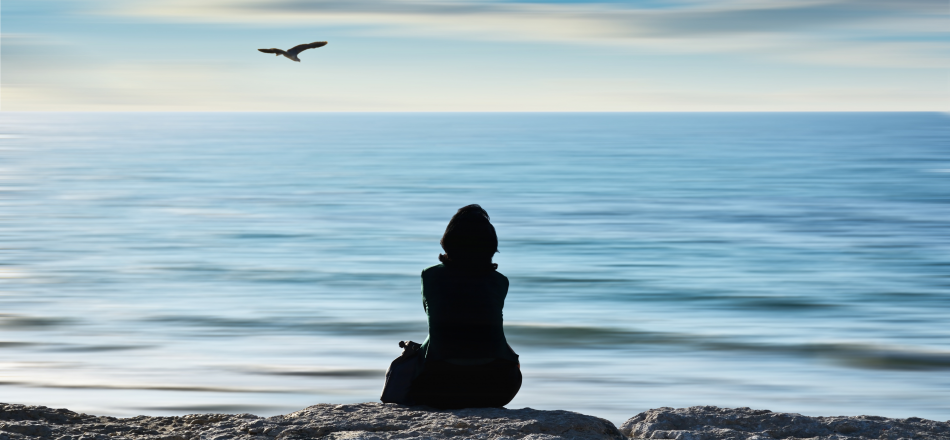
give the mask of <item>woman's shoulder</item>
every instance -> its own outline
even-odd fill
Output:
[[[431,266],[424,269],[421,274],[423,285],[434,285],[440,283],[444,279],[445,275],[446,267],[442,264],[436,264],[438,265]]]
[[[507,277],[499,272],[495,271],[494,270],[492,274],[495,278],[495,279],[507,289],[509,285],[509,281]]]
[[[421,274],[423,281],[433,281],[442,279],[466,278],[470,278],[474,276],[477,278],[486,278],[493,280],[495,283],[504,285],[506,289],[510,282],[506,276],[494,270],[490,272],[477,274],[473,274],[450,269],[443,264],[437,264],[424,269]]]
[[[444,264],[440,263],[426,268],[422,270],[422,277],[432,276],[436,276],[444,272],[445,268]]]
[[[502,273],[496,270],[497,271],[492,272],[492,275],[497,279],[502,280],[504,281],[506,286],[508,285],[508,277],[505,276],[501,274]]]

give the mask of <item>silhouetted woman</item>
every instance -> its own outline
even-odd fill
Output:
[[[425,360],[423,370],[412,383],[409,396],[413,403],[444,409],[472,407],[500,407],[509,403],[519,391],[522,380],[518,356],[509,346],[504,335],[502,311],[509,284],[508,279],[496,271],[497,264],[492,263],[493,254],[497,252],[498,239],[486,211],[475,204],[462,207],[452,218],[441,240],[442,249],[446,252],[438,257],[442,263],[425,269],[422,273],[422,292],[424,308],[428,317],[429,334],[419,351]]]

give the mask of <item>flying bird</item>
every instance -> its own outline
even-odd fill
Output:
[[[301,62],[297,55],[305,50],[313,48],[318,48],[326,45],[328,43],[324,41],[322,42],[316,42],[298,45],[287,51],[275,48],[267,49],[257,49],[261,52],[266,53],[272,53],[276,56],[282,55],[296,62]]]

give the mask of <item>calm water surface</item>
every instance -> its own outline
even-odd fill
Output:
[[[0,401],[44,405],[110,415],[251,412],[268,416],[323,402],[345,403],[378,400],[384,369],[398,353],[397,340],[426,338],[418,273],[438,260],[440,234],[457,207],[478,202],[489,211],[500,236],[499,270],[512,280],[505,313],[508,341],[522,357],[525,386],[509,407],[575,410],[620,422],[650,407],[695,405],[746,406],[807,414],[950,418],[950,117],[939,114],[1,114],[0,119]]]

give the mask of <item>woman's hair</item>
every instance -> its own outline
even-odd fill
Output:
[[[498,239],[494,228],[486,211],[477,204],[472,204],[459,209],[450,221],[440,242],[445,254],[439,254],[439,260],[447,266],[457,267],[472,270],[495,270],[498,265],[491,262],[494,253],[498,252]]]

